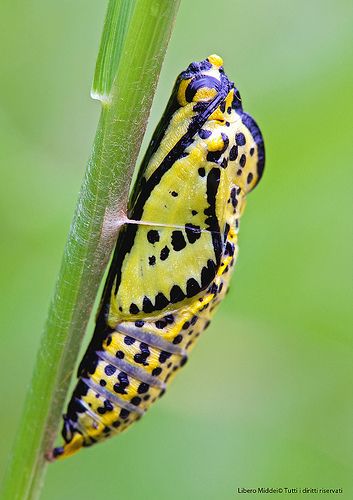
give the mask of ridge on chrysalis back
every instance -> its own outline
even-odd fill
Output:
[[[215,54],[204,60],[192,63],[178,77],[165,111],[155,131],[140,168],[129,200],[128,213],[130,222],[124,225],[119,234],[97,317],[94,335],[78,370],[78,381],[68,405],[62,431],[64,444],[51,452],[49,459],[68,457],[79,450],[123,431],[140,418],[165,391],[170,380],[185,363],[198,337],[208,326],[217,306],[225,296],[237,256],[239,219],[244,208],[246,195],[257,185],[263,173],[265,157],[262,135],[256,123],[243,109],[239,92],[224,72],[222,59]]]

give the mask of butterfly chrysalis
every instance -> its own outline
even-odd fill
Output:
[[[162,395],[173,376],[187,361],[189,353],[200,334],[207,327],[216,308],[226,293],[236,258],[239,218],[244,207],[246,194],[254,188],[261,178],[264,166],[264,147],[261,133],[256,123],[243,109],[239,92],[223,71],[223,60],[215,54],[202,61],[190,64],[178,77],[166,109],[149,145],[130,196],[128,211],[129,221],[120,231],[98,314],[93,338],[78,369],[78,380],[64,417],[63,432],[64,444],[52,451],[50,458],[64,457],[124,430],[141,417],[156,399]]]

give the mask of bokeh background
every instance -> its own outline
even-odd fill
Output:
[[[255,0],[248,2],[225,0],[183,0],[165,60],[147,132],[148,140],[167,100],[176,75],[190,62],[216,52],[224,57],[226,71],[239,87],[245,108],[261,125],[268,153],[264,180],[249,198],[240,233],[240,255],[230,294],[192,355],[192,359],[175,380],[167,395],[131,430],[117,438],[83,452],[73,458],[50,466],[42,498],[46,500],[66,499],[231,499],[238,496],[237,487],[343,487],[341,498],[353,499],[352,442],[352,206],[350,196],[352,181],[353,8],[351,0]],[[99,104],[88,97],[107,3],[90,0],[51,2],[36,0],[29,2],[3,2],[1,18],[0,97],[1,236],[0,437],[0,466],[3,470],[14,437],[72,214],[99,116]],[[327,498],[331,495],[305,496],[309,498]]]

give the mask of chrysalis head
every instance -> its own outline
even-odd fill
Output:
[[[217,97],[221,91],[227,91],[230,84],[229,80],[224,74],[222,58],[217,55],[212,55],[207,58],[199,62],[192,62],[185,71],[180,74],[177,80],[177,101],[180,106],[184,106],[190,103],[197,103],[199,102],[208,103]]]

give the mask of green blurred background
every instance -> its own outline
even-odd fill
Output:
[[[237,487],[344,487],[342,498],[353,499],[352,392],[352,235],[350,191],[352,184],[353,9],[351,0],[257,0],[252,2],[183,0],[165,61],[146,136],[148,140],[169,96],[176,75],[190,62],[216,52],[224,58],[226,71],[240,89],[245,110],[251,113],[262,127],[267,151],[267,165],[262,183],[249,198],[240,233],[240,256],[230,293],[187,364],[164,397],[139,424],[121,436],[60,463],[50,465],[42,499],[116,499],[230,499],[238,497]],[[107,3],[88,0],[53,2],[35,0],[31,2],[6,1],[2,4],[0,78],[1,249],[0,428],[0,465],[3,469],[14,438],[62,252],[99,115],[99,104],[90,100],[89,93]],[[305,495],[309,498],[327,498],[331,495]]]

